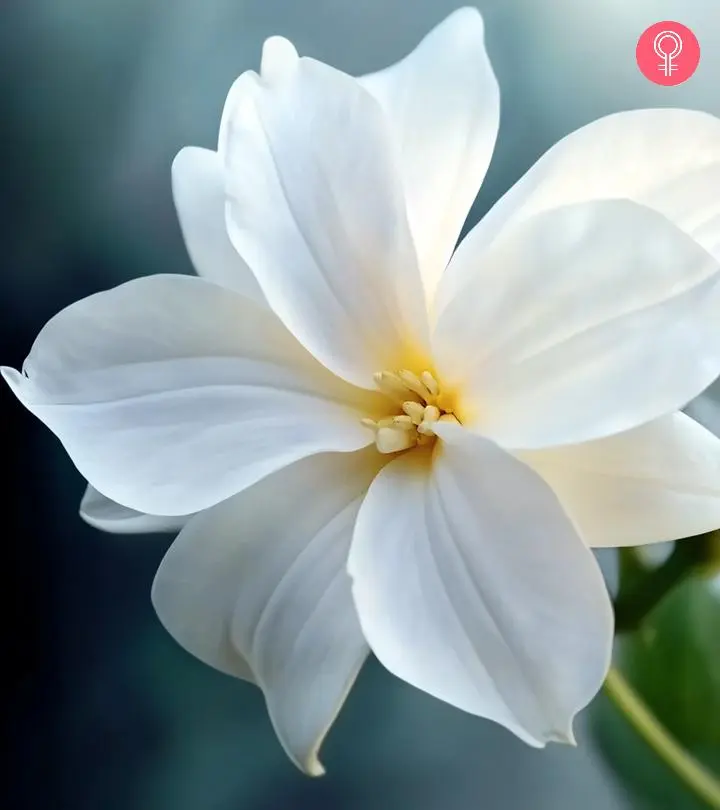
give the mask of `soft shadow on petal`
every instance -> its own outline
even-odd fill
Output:
[[[218,503],[276,470],[307,455],[327,451],[354,451],[369,444],[373,437],[359,422],[377,398],[336,378],[309,355],[270,311],[235,293],[198,278],[183,276],[144,277],[75,303],[54,317],[41,331],[21,372],[4,367],[2,374],[20,400],[58,436],[83,476],[104,495],[131,509],[151,514],[185,515]]]
[[[89,484],[81,501],[79,513],[82,519],[93,527],[106,532],[124,534],[139,534],[163,532],[177,532],[184,526],[190,516],[176,516],[168,517],[164,516],[150,515],[127,508],[107,498],[92,487]]]
[[[578,536],[549,487],[536,473],[486,439],[473,435],[456,425],[438,424],[441,439],[431,463],[416,452],[393,461],[375,478],[358,517],[349,559],[355,603],[366,638],[376,656],[395,675],[452,705],[502,724],[531,745],[541,746],[550,741],[572,741],[572,718],[598,692],[608,668],[613,635],[613,619],[609,597],[595,559]]]
[[[172,184],[174,200],[188,253],[198,275],[247,296],[259,303],[267,303],[251,271],[230,242],[225,223],[225,193],[222,161],[216,152],[196,147],[186,147],[179,152],[172,165]]]
[[[518,453],[518,457],[538,472],[553,489],[585,541],[589,546],[623,546],[674,540],[720,529],[720,439],[688,416],[676,413],[621,434],[587,443],[552,449]]]
[[[629,201],[614,200],[579,204],[542,213],[508,230],[481,257],[460,249],[452,260],[470,267],[476,277],[441,313],[433,339],[437,368],[445,385],[462,389],[463,423],[509,448],[530,449],[585,441],[624,431],[683,407],[720,374],[720,265],[695,241],[655,211]]]
[[[693,401],[685,408],[685,412],[717,436],[720,436],[720,379]]]
[[[314,60],[302,58],[284,79],[267,83],[257,82],[254,100],[242,93],[235,108],[225,114],[223,153],[228,185],[227,225],[232,242],[251,267],[271,307],[303,345],[336,374],[362,387],[373,388],[372,374],[381,369],[402,367],[414,361],[413,351],[424,354],[427,347],[427,318],[414,248],[407,221],[403,191],[393,159],[393,150],[380,104],[354,79]]]
[[[679,109],[647,109],[621,112],[604,117],[573,132],[554,145],[498,202],[473,231],[468,248],[478,252],[483,251],[506,228],[540,212],[569,204],[597,199],[624,198],[649,205],[667,216],[711,251],[720,248],[719,197],[717,193],[718,164],[720,160],[720,119],[704,112]],[[468,279],[460,265],[449,270],[443,298],[454,295]]]
[[[300,768],[315,776],[324,772],[316,754],[368,652],[357,620],[345,567],[352,531],[359,505],[382,460],[373,449],[351,454],[325,454],[301,461],[273,475],[240,494],[190,520],[161,563],[153,588],[153,601],[162,622],[179,643],[206,663],[241,677],[250,677],[262,687],[276,732],[287,753]],[[248,671],[241,670],[239,655]]]
[[[476,8],[462,8],[452,14],[431,31],[405,59],[387,69],[361,78],[361,82],[380,102],[391,126],[407,201],[408,214],[428,301],[432,300],[435,289],[453,251],[469,210],[484,178],[492,156],[499,125],[500,93],[485,47],[483,19]]]

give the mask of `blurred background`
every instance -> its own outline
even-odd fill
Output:
[[[600,697],[578,724],[579,747],[533,751],[488,722],[464,715],[394,680],[373,661],[367,665],[324,748],[328,777],[313,781],[294,770],[273,735],[259,690],[207,669],[175,645],[156,620],[148,597],[152,577],[171,537],[103,535],[82,523],[76,512],[85,485],[50,432],[20,407],[3,385],[0,389],[2,447],[5,572],[3,589],[11,592],[5,702],[11,750],[3,807],[57,810],[397,810],[456,810],[480,807],[484,810],[614,810],[702,808],[686,796]],[[169,169],[174,154],[185,144],[213,147],[225,94],[238,73],[258,66],[262,41],[271,34],[287,35],[302,52],[359,75],[400,59],[434,25],[460,4],[456,0],[4,0],[0,5],[0,256],[0,362],[19,367],[44,321],[74,300],[137,276],[160,272],[191,273],[172,206]],[[499,148],[472,214],[473,223],[556,139],[595,118],[621,109],[677,105],[720,114],[720,3],[716,0],[604,0],[482,0],[488,47],[504,96]],[[720,624],[706,593],[679,594],[671,615],[674,645],[666,658],[634,659],[635,672],[671,729],[710,763],[720,756],[712,705],[717,708]],[[698,71],[685,85],[667,88],[649,83],[635,67],[635,43],[646,26],[670,18],[691,27],[703,51]],[[695,407],[720,432],[718,413],[707,400]],[[654,633],[669,633],[667,612],[654,618]],[[703,636],[682,623],[700,614]]]

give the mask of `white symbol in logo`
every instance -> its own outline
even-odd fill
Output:
[[[661,32],[655,37],[653,45],[655,53],[664,60],[658,66],[658,70],[662,71],[664,76],[668,77],[679,68],[675,61],[681,52],[683,47],[683,42],[680,36],[674,31],[665,30]]]

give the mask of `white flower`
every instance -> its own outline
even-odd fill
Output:
[[[261,75],[246,73],[233,85],[222,117],[218,151],[185,148],[173,164],[174,193],[187,245],[201,278],[159,276],[139,279],[71,305],[45,325],[21,373],[6,368],[3,375],[24,404],[54,431],[92,487],[84,502],[85,517],[103,528],[147,530],[185,524],[158,571],[152,596],[161,620],[180,643],[208,664],[262,686],[279,739],[300,768],[319,774],[318,748],[369,650],[394,674],[461,709],[492,719],[534,746],[572,740],[571,719],[596,693],[607,670],[613,633],[611,605],[590,546],[637,544],[687,536],[720,526],[720,440],[679,411],[720,373],[720,120],[695,111],[647,110],[612,115],[571,134],[547,153],[450,255],[490,160],[498,127],[499,98],[478,12],[465,8],[448,17],[399,65],[359,80],[296,53],[286,40],[271,38],[264,47]]]

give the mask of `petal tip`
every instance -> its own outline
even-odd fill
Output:
[[[27,407],[28,399],[28,386],[30,382],[29,378],[22,372],[10,367],[1,366],[0,369],[0,375],[5,381],[18,400]]]
[[[306,775],[315,778],[323,777],[326,773],[325,768],[320,761],[316,752],[312,752],[306,761],[301,764],[301,769]]]
[[[264,81],[271,83],[278,82],[288,77],[297,64],[299,57],[297,50],[289,40],[281,36],[272,36],[265,40],[262,49],[260,74]]]

